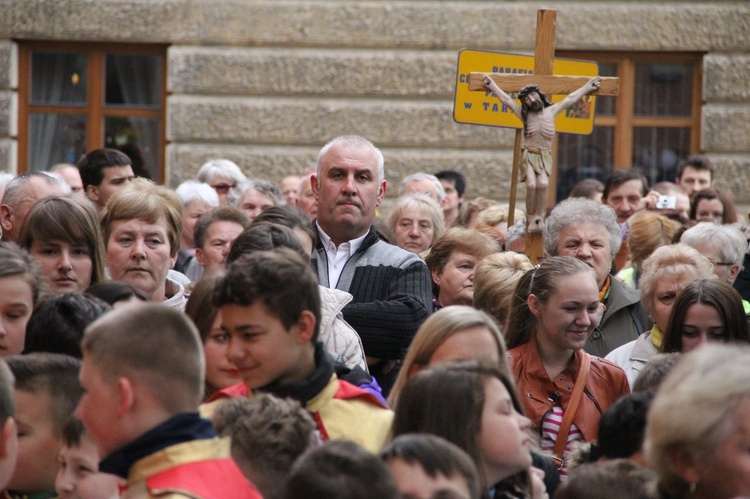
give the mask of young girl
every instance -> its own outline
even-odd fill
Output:
[[[700,279],[689,284],[682,289],[674,304],[664,336],[662,352],[687,352],[707,343],[750,343],[750,331],[740,295],[730,284],[717,279]]]
[[[542,437],[542,449],[552,451],[561,466],[561,480],[567,475],[565,460],[574,440],[587,442],[596,439],[598,423],[602,413],[621,396],[630,392],[627,379],[622,369],[610,362],[584,353],[583,347],[597,325],[602,313],[597,283],[591,267],[573,257],[551,257],[525,274],[518,283],[507,325],[506,336],[511,369],[515,377],[525,412],[531,419],[534,430]],[[561,437],[558,445],[558,435],[567,433],[567,437]]]
[[[241,382],[238,370],[227,357],[228,339],[227,334],[220,328],[221,322],[221,314],[212,304],[214,284],[213,277],[200,280],[196,283],[190,295],[185,311],[186,315],[192,319],[196,326],[203,342],[206,365],[205,396],[207,401],[214,392]]]
[[[442,437],[465,451],[476,463],[485,492],[492,489],[491,497],[500,497],[509,490],[522,492],[530,490],[530,477],[527,472],[531,466],[531,439],[527,432],[532,422],[522,414],[509,377],[494,366],[466,362],[441,365],[415,374],[403,388],[395,414],[392,429],[392,438],[409,433],[427,433]]]
[[[51,292],[83,292],[89,285],[101,282],[104,276],[104,248],[97,214],[89,201],[75,198],[53,196],[40,200],[30,211],[22,228],[19,238],[19,245],[29,251],[39,263],[45,283]]]
[[[26,252],[13,243],[0,242],[0,357],[22,353],[24,347],[26,326],[30,318],[39,295],[42,281],[37,262]]]

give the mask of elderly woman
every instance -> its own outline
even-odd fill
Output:
[[[547,219],[544,236],[545,252],[550,256],[570,256],[581,260],[594,270],[600,300],[606,307],[604,316],[589,338],[585,350],[591,354],[603,357],[614,349],[626,343],[637,339],[640,334],[650,329],[652,323],[645,308],[641,304],[640,297],[637,291],[610,275],[613,260],[620,248],[622,241],[622,236],[614,210],[609,206],[584,198],[572,198],[561,201]]]
[[[649,312],[654,321],[653,329],[641,335],[638,339],[628,343],[610,352],[606,358],[620,366],[627,373],[629,384],[633,385],[641,370],[649,359],[661,350],[668,322],[676,297],[682,288],[696,279],[714,278],[713,266],[709,260],[692,248],[684,244],[659,247],[644,263],[640,289],[642,302]]]
[[[197,181],[189,180],[179,185],[176,191],[183,205],[182,214],[183,229],[178,256],[174,269],[187,275],[191,280],[195,280],[200,276],[197,270],[201,267],[195,259],[195,252],[194,229],[197,221],[204,214],[219,206],[219,197],[216,191],[207,184]]]
[[[49,292],[83,292],[89,285],[101,282],[104,278],[104,246],[95,207],[87,199],[52,196],[43,199],[36,203],[27,216],[19,237],[19,245],[29,251],[39,264]]]
[[[397,246],[408,251],[419,254],[429,249],[443,233],[445,229],[442,210],[438,204],[427,194],[413,194],[399,197],[395,203],[389,221],[388,226],[394,235]]]
[[[617,277],[632,287],[638,289],[644,260],[659,247],[670,244],[678,228],[678,223],[660,214],[650,211],[640,211],[629,220],[629,230],[627,241],[631,263],[618,272]]]
[[[433,282],[433,309],[437,310],[450,305],[473,305],[473,283],[475,270],[479,262],[487,256],[500,250],[499,244],[488,234],[475,229],[457,228],[448,230],[438,239],[425,259],[431,273]]]
[[[588,442],[596,439],[600,415],[620,397],[630,392],[625,372],[613,363],[587,354],[583,350],[588,337],[593,333],[601,314],[602,307],[594,274],[590,267],[578,260],[570,257],[551,257],[523,275],[517,286],[505,332],[510,367],[516,379],[525,414],[531,419],[534,431],[541,437],[542,450],[552,451],[561,465],[561,477],[567,475],[565,463],[569,460],[573,442],[578,441]]]
[[[169,279],[167,275],[175,262],[180,243],[182,227],[182,203],[175,192],[142,178],[136,178],[127,186],[116,192],[111,198],[101,214],[101,220],[106,248],[106,263],[113,280],[122,280],[140,290],[150,299],[179,310],[185,310],[186,298],[183,286],[177,282]]]
[[[512,252],[506,252],[488,255],[478,266],[475,273],[473,306],[492,315],[500,328],[503,328],[509,312],[516,286],[522,275],[533,267],[529,259],[524,255]]]
[[[646,451],[658,478],[660,495],[664,498],[726,499],[750,496],[750,468],[747,439],[750,432],[750,347],[735,345],[708,345],[685,355],[660,387],[650,408],[646,431]]]
[[[243,182],[236,186],[231,192],[228,201],[228,205],[236,207],[245,212],[252,222],[261,212],[270,207],[284,205],[285,202],[279,189],[269,181],[261,179],[255,179]]]
[[[197,174],[197,180],[211,186],[218,194],[221,206],[226,205],[228,195],[231,189],[235,188],[238,184],[245,181],[246,177],[235,163],[226,159],[213,159],[202,165]]]

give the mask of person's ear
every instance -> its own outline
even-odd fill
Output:
[[[9,447],[10,442],[17,430],[14,418],[9,416],[3,424],[0,430],[2,437],[0,440],[0,460],[4,460],[8,458],[10,451]]]
[[[383,179],[379,188],[377,199],[377,203],[376,206],[379,206],[384,198],[385,195],[387,190],[387,180]]]
[[[316,323],[316,318],[313,312],[307,310],[303,310],[300,316],[300,318],[296,325],[297,331],[297,341],[299,344],[303,344],[311,342],[314,334]]]
[[[731,265],[729,268],[729,278],[730,284],[733,284],[737,277],[740,271],[740,266],[738,265]]]
[[[135,387],[133,384],[132,380],[126,377],[119,377],[116,382],[116,389],[118,393],[118,400],[117,415],[121,417],[127,413],[132,408],[135,403]]]
[[[538,317],[541,313],[541,302],[535,294],[530,294],[527,299],[527,304],[532,314]]]
[[[442,272],[440,270],[436,269],[431,272],[433,282],[439,287],[440,285]]]
[[[683,446],[679,445],[669,450],[669,458],[676,474],[685,481],[688,485],[696,484],[700,479],[699,466],[693,455],[686,449]]]
[[[12,218],[13,214],[13,209],[9,206],[3,203],[0,207],[0,223],[3,232],[10,232],[12,229],[13,222]]]
[[[205,256],[202,249],[200,248],[196,248],[195,253],[195,257],[199,264],[203,266],[205,265]]]
[[[312,191],[315,196],[316,200],[317,200],[318,193],[320,189],[320,186],[318,177],[317,173],[315,173],[311,175],[309,180],[311,184]]]
[[[92,185],[88,185],[86,188],[85,192],[87,196],[91,201],[95,203],[99,201],[99,191],[97,186]]]

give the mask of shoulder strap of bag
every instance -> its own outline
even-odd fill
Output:
[[[586,382],[590,369],[591,359],[589,353],[583,352],[581,364],[571,397],[564,414],[555,444],[553,455],[559,459],[558,464],[560,469],[562,466],[563,455],[572,422],[582,398]]]

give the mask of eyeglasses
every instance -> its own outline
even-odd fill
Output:
[[[728,262],[715,262],[711,261],[711,263],[715,266],[730,266],[734,265],[734,263]]]
[[[236,187],[236,184],[229,185],[227,184],[218,184],[212,186],[217,192],[223,194],[228,193],[229,190]]]

